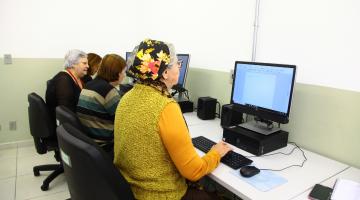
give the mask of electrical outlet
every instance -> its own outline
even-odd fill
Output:
[[[12,64],[12,58],[11,54],[4,54],[4,64]]]
[[[229,82],[231,85],[233,82],[234,75],[234,71],[232,68],[230,71],[230,76],[229,79],[230,77]]]
[[[10,131],[14,131],[17,130],[17,122],[15,121],[10,121],[9,124],[9,129]]]

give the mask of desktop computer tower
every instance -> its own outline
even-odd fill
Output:
[[[188,100],[181,100],[183,101],[178,101],[178,103],[182,112],[182,113],[193,112],[193,102]]]
[[[221,111],[221,125],[222,127],[227,126],[232,126],[240,124],[243,122],[243,113],[240,112],[233,109],[233,105],[231,104],[225,104],[227,105],[223,105]]]
[[[182,112],[182,113],[193,112],[194,108],[193,107],[193,102],[188,99],[187,97],[185,98],[183,93],[181,92],[179,92],[177,96],[176,94],[174,97],[175,92],[174,94],[172,94],[179,105]]]
[[[216,99],[209,97],[200,97],[199,99],[198,97],[197,112],[197,116],[201,119],[206,120],[213,119],[215,118],[216,108],[217,99]]]
[[[280,131],[267,135],[260,134],[244,128],[237,126],[230,127],[224,127],[223,132],[223,137],[225,141],[241,149],[258,156],[287,146],[288,138],[288,132],[280,130]]]

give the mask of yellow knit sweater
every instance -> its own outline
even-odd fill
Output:
[[[116,112],[114,132],[114,163],[128,182],[129,182],[136,199],[142,200],[143,199],[180,199],[185,194],[187,187],[185,180],[181,175],[175,166],[162,142],[159,132],[159,119],[164,107],[175,100],[168,98],[152,87],[136,84],[132,90],[122,97]]]

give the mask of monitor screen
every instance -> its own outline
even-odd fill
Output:
[[[185,83],[188,69],[189,61],[190,58],[189,54],[177,54],[178,60],[181,61],[181,67],[179,75],[178,83],[177,86],[183,88],[185,88]]]
[[[231,103],[234,104],[234,108],[244,113],[250,114],[263,119],[281,123],[288,123],[291,102],[294,82],[296,69],[295,65],[274,64],[236,61],[235,64],[233,85],[232,90]]]
[[[130,67],[129,63],[128,62],[128,61],[130,57],[132,52],[126,52],[125,58],[126,60],[126,66],[127,64],[126,69],[126,75],[131,78],[135,78],[130,74],[128,72],[128,71]]]
[[[126,60],[126,64],[127,63],[131,54],[131,52],[126,52],[126,58],[125,56]],[[127,70],[129,67],[130,66],[127,66]]]
[[[177,54],[178,60],[181,60],[181,69],[179,75],[178,84],[175,86],[179,88],[184,88],[185,86],[185,82],[187,74],[187,73],[189,62],[190,57],[189,54]],[[129,64],[127,63],[132,52],[126,52],[126,61],[127,65]],[[127,71],[128,69],[130,66],[127,66]],[[129,77],[129,74],[128,75]]]

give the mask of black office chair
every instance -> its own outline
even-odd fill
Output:
[[[66,106],[61,105],[56,107],[56,118],[59,122],[60,125],[66,123],[72,124],[71,125],[84,133],[86,133],[85,129],[77,116],[73,111],[66,107]]]
[[[69,123],[70,124],[79,130],[86,135],[88,135],[87,132],[87,128],[83,126],[77,115],[72,111],[68,108],[64,106],[58,106],[56,109],[56,118],[59,122],[59,124]],[[107,154],[112,160],[114,156],[113,149],[113,142],[105,144],[98,144]]]
[[[41,171],[53,171],[43,182],[43,183],[40,189],[44,191],[48,190],[50,182],[54,179],[60,174],[64,172],[61,162],[56,135],[56,124],[53,118],[52,118],[44,101],[40,96],[35,93],[30,93],[28,96],[28,100],[29,104],[28,111],[29,118],[30,132],[33,137],[36,149],[39,154],[44,154],[50,151],[55,151],[55,159],[61,164],[56,164],[42,165],[33,167],[33,172],[35,176],[39,176]]]
[[[129,184],[123,177],[113,163],[106,154],[93,140],[89,138],[83,133],[66,122],[57,128],[57,134],[65,171],[66,178],[71,197],[71,200],[102,200],[104,199],[109,200],[134,199],[134,197]]]

